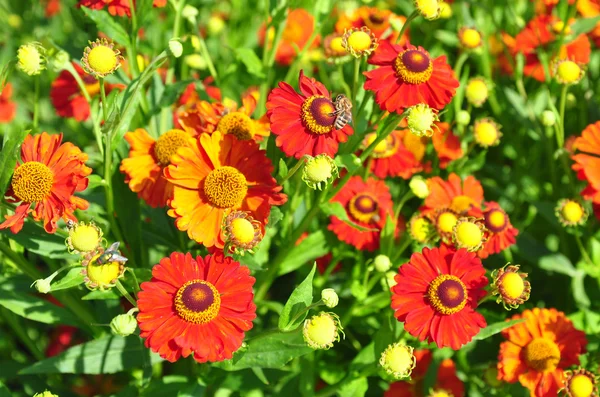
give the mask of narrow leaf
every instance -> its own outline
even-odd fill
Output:
[[[84,282],[84,277],[82,274],[82,267],[80,266],[75,268],[70,269],[68,273],[64,277],[57,281],[51,284],[51,290],[52,292],[65,289],[71,288],[80,285]]]
[[[525,321],[525,319],[516,319],[514,320],[498,322],[490,325],[480,331],[472,340],[482,340],[492,336],[499,333],[505,329],[509,328],[514,325],[518,324]]]
[[[18,315],[27,319],[43,323],[52,324],[79,325],[79,321],[65,309],[29,294],[23,293],[19,293],[12,291],[3,291],[0,295],[0,305]]]
[[[299,326],[304,320],[307,313],[299,314],[303,311],[310,305],[312,304],[313,298],[313,279],[317,265],[315,264],[306,279],[293,291],[285,305],[279,319],[278,327],[282,330],[290,330]]]
[[[329,250],[325,236],[324,231],[319,231],[309,235],[297,245],[292,248],[284,261],[281,265],[278,275],[283,275],[291,272],[318,258],[327,254]]]
[[[380,229],[372,228],[367,228],[357,224],[351,221],[346,211],[342,205],[338,202],[327,202],[329,203],[324,203],[320,206],[323,212],[328,216],[334,216],[338,218],[350,226],[357,229],[361,231],[377,231]]]
[[[20,148],[26,136],[31,130],[22,131],[11,129],[10,128],[4,136],[2,150],[0,153],[0,198],[4,196],[13,173],[17,159],[20,153]]]
[[[252,49],[246,48],[239,48],[235,50],[237,59],[243,63],[246,67],[249,73],[255,76],[260,78],[264,78],[265,76],[262,63],[256,54]]]
[[[125,29],[119,24],[115,18],[111,17],[107,11],[101,10],[93,10],[83,6],[81,9],[86,15],[89,18],[96,24],[98,29],[105,33],[109,38],[124,46],[129,46],[129,36]]]

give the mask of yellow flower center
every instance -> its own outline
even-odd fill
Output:
[[[370,194],[366,193],[362,193],[353,197],[350,201],[348,205],[349,210],[350,214],[355,220],[359,222],[368,223],[372,221],[378,221],[378,215],[379,209],[377,201],[375,197]]]
[[[331,132],[336,118],[333,114],[335,107],[330,99],[320,95],[314,95],[305,100],[302,105],[302,112],[301,117],[307,129],[315,134],[326,134]]]
[[[434,19],[438,17],[440,12],[440,9],[438,0],[415,0],[415,5],[419,12],[427,19]]]
[[[101,233],[97,227],[93,225],[82,224],[78,224],[73,228],[69,232],[69,241],[72,247],[76,250],[82,253],[89,252],[98,247],[102,236]]]
[[[407,124],[411,132],[412,133],[420,137],[425,136],[429,137],[433,135],[434,122],[438,120],[438,117],[432,108],[425,104],[420,104],[410,107],[407,118]]]
[[[525,360],[528,366],[536,371],[545,372],[551,372],[556,369],[560,361],[560,350],[554,341],[541,337],[532,340],[523,350]]]
[[[474,203],[473,199],[468,196],[464,195],[459,195],[452,199],[451,205],[450,208],[455,211],[458,212],[463,212],[468,210],[472,207]]]
[[[456,240],[458,246],[463,248],[472,249],[477,248],[482,243],[483,237],[483,233],[479,226],[476,223],[468,221],[463,221],[457,225],[454,231],[454,236]]]
[[[472,49],[477,47],[481,45],[482,41],[481,35],[476,29],[468,28],[464,29],[460,38],[461,40],[461,44],[466,47]]]
[[[466,90],[466,96],[469,102],[477,106],[479,106],[485,102],[488,97],[489,91],[487,86],[485,82],[481,79],[472,79],[468,84]]]
[[[519,298],[523,293],[525,289],[525,284],[522,277],[516,272],[509,271],[505,273],[501,278],[499,283],[502,291],[503,296],[512,300]]]
[[[222,117],[217,126],[217,130],[225,134],[233,134],[240,140],[249,140],[253,138],[255,133],[254,123],[246,114],[239,112],[232,112]]]
[[[375,147],[371,155],[372,157],[377,158],[388,158],[394,155],[398,150],[399,146],[399,142],[393,134],[389,134],[387,138],[379,142]],[[377,138],[377,133],[371,133],[366,136],[364,143],[365,148],[371,145]]]
[[[396,376],[401,377],[409,376],[416,363],[416,360],[411,348],[399,343],[389,346],[384,352],[384,356],[381,362],[382,366],[389,372],[396,374]]]
[[[444,233],[452,233],[453,229],[456,224],[458,220],[457,216],[451,212],[442,212],[437,219],[437,225],[439,230]]]
[[[592,397],[594,390],[594,382],[587,376],[583,374],[578,374],[573,377],[569,383],[568,390],[572,397]]]
[[[568,35],[569,34],[571,33],[571,30],[570,26],[567,25],[566,29],[565,27],[565,23],[562,21],[556,21],[552,26],[553,31],[557,34],[560,34],[563,30],[564,29],[564,34]]]
[[[86,81],[85,88],[86,92],[88,93],[90,97],[94,97],[100,93],[100,85],[98,81],[94,79],[94,82],[88,83]]]
[[[123,267],[121,263],[113,261],[102,264],[97,264],[97,259],[102,255],[97,253],[89,262],[86,268],[87,276],[92,284],[96,284],[99,288],[110,286],[114,284],[116,280],[120,277],[123,271]]]
[[[449,391],[442,389],[438,389],[430,391],[430,394],[426,397],[454,397],[452,393]]]
[[[197,324],[204,324],[209,322],[215,318],[218,314],[220,309],[221,299],[220,295],[214,285],[207,281],[203,280],[191,280],[182,285],[177,292],[174,300],[176,313],[184,320],[190,323]]]
[[[492,122],[486,121],[481,121],[474,126],[474,132],[477,142],[481,145],[485,147],[492,146],[498,141],[499,137],[499,132],[496,126]]]
[[[431,306],[438,312],[445,315],[448,315],[456,313],[462,310],[465,306],[468,298],[466,286],[464,284],[460,279],[455,276],[445,274],[435,278],[430,284],[426,295]]]
[[[574,201],[568,201],[563,207],[561,212],[564,219],[570,223],[577,223],[581,220],[585,213],[584,209],[582,207],[578,202]]]
[[[503,210],[499,209],[491,209],[485,216],[485,222],[488,229],[494,233],[500,233],[505,230],[508,225],[507,217]]]
[[[204,179],[204,192],[210,203],[214,206],[220,208],[230,208],[239,207],[246,196],[248,188],[245,176],[234,167],[224,166],[215,169]]]
[[[17,51],[18,66],[22,71],[29,75],[38,75],[44,68],[44,58],[40,50],[42,47],[38,44],[30,43],[19,47],[18,52]]]
[[[305,323],[303,332],[304,338],[311,347],[323,349],[331,346],[338,338],[337,321],[328,313],[324,312],[314,316]]]
[[[344,54],[347,52],[346,51],[343,45],[343,38],[341,37],[336,37],[331,40],[329,45],[331,50],[335,53],[338,54]]]
[[[358,52],[367,50],[371,47],[372,43],[371,36],[367,33],[363,31],[356,31],[349,35],[347,42],[350,48]]]
[[[562,83],[568,84],[577,82],[580,79],[582,71],[580,66],[575,62],[569,60],[565,60],[560,62],[557,68],[557,74]]]
[[[427,82],[431,77],[433,70],[433,64],[428,54],[423,51],[415,49],[408,49],[399,54],[396,59],[394,64],[397,75],[399,77],[407,84],[421,84]]]
[[[418,242],[424,242],[428,239],[429,233],[430,222],[426,219],[422,217],[418,217],[411,222],[411,234],[414,239]]]
[[[107,46],[103,45],[98,45],[91,49],[87,57],[87,61],[89,66],[92,70],[100,75],[105,75],[111,73],[117,66],[118,62],[118,58],[113,49]]]
[[[24,203],[40,202],[47,198],[53,187],[54,177],[53,173],[45,164],[34,161],[22,163],[14,172],[11,185],[15,196]]]
[[[333,168],[332,163],[330,158],[324,156],[322,157],[316,157],[312,159],[307,163],[306,168],[306,175],[308,179],[312,182],[317,183],[326,181],[332,177]]]
[[[181,130],[173,129],[160,136],[154,146],[154,154],[160,165],[165,166],[169,164],[172,157],[176,153],[179,148],[187,145],[189,140],[189,135],[185,132]]]
[[[247,244],[253,241],[255,234],[255,230],[253,224],[245,218],[234,218],[231,223],[231,233],[235,239],[239,242],[243,244]]]

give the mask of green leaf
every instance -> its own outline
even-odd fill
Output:
[[[21,131],[13,129],[8,129],[4,136],[2,150],[0,153],[0,198],[3,197],[6,192],[14,170],[17,159],[20,154],[20,148],[26,136],[31,130]]]
[[[65,309],[40,298],[24,293],[20,293],[12,291],[3,291],[0,295],[0,305],[20,316],[33,321],[49,324],[80,325],[76,318],[69,312]]]
[[[368,381],[366,377],[362,377],[352,380],[351,382],[343,384],[341,388],[338,391],[338,395],[341,397],[363,397],[368,389]]]
[[[291,272],[318,258],[327,254],[329,250],[324,232],[321,230],[311,234],[303,240],[297,245],[292,248],[281,265],[278,274],[280,276]]]
[[[92,291],[85,295],[80,299],[84,300],[105,300],[120,299],[121,296],[119,294],[112,290],[94,290],[96,291]]]
[[[582,34],[587,33],[594,29],[598,22],[600,22],[600,16],[597,16],[589,18],[580,18],[575,21],[571,26],[572,34],[574,37]]]
[[[322,211],[328,216],[334,216],[338,218],[348,225],[361,231],[377,231],[380,229],[372,228],[367,228],[357,224],[350,220],[346,211],[342,204],[338,202],[328,202],[320,205]]]
[[[154,364],[164,360],[144,347],[139,337],[135,336],[130,336],[126,338],[115,336],[110,336],[72,347],[59,355],[36,363],[20,371],[20,374],[41,374],[60,373],[83,374],[111,374],[134,368],[138,368]]]
[[[395,237],[396,223],[390,215],[388,215],[384,227],[381,232],[380,241],[380,252],[385,255],[390,256],[393,250]]]
[[[562,254],[558,253],[541,257],[538,263],[540,268],[549,271],[564,274],[573,277],[577,277],[577,271],[571,262],[567,257]]]
[[[293,359],[309,353],[313,350],[307,346],[303,339],[301,331],[296,332],[276,333],[268,332],[250,340],[247,343],[247,347],[239,350],[234,355],[232,359],[211,365],[228,371],[235,371],[253,367],[281,369],[286,364]]]
[[[243,63],[246,67],[249,73],[257,77],[262,78],[266,77],[263,71],[263,66],[261,61],[253,50],[248,48],[237,48],[235,51],[237,59]]]
[[[289,171],[284,159],[282,158],[280,158],[279,163],[278,173],[279,177],[283,179],[284,178],[286,177]]]
[[[158,104],[159,108],[162,108],[172,106],[178,99],[190,84],[194,82],[191,78],[186,80],[178,81],[167,86],[165,88],[160,99]]]
[[[579,307],[587,308],[590,306],[591,302],[585,290],[584,281],[586,274],[583,270],[577,270],[575,275],[573,276],[571,286],[572,284],[573,296]]]
[[[361,166],[359,157],[352,153],[345,154],[335,157],[336,165],[345,167],[349,172],[353,172]]]
[[[55,259],[73,259],[72,255],[68,253],[65,243],[65,239],[55,234],[46,233],[44,229],[33,223],[25,222],[22,230],[17,234],[13,234],[7,229],[1,230],[0,235],[4,235],[13,240],[29,251],[44,257]]]
[[[512,106],[522,118],[527,118],[526,105],[524,99],[514,90],[508,87],[503,87],[504,92],[508,100]]]
[[[298,314],[302,312],[313,302],[313,279],[317,265],[315,264],[305,280],[293,291],[285,305],[279,319],[278,328],[284,331],[297,328],[304,320],[307,314],[308,313]]]
[[[101,10],[93,10],[83,6],[81,9],[86,15],[89,18],[96,24],[98,29],[105,33],[110,39],[124,46],[128,46],[130,42],[128,33],[126,31],[107,11]]]
[[[525,319],[516,319],[514,320],[498,322],[490,325],[480,331],[472,340],[483,340],[494,335],[499,333],[505,329],[509,328],[514,325],[521,323],[525,321]]]
[[[65,276],[56,282],[51,284],[51,290],[52,292],[65,289],[71,288],[80,285],[84,282],[84,277],[82,274],[82,267],[81,266],[70,269],[69,271]]]
[[[0,397],[11,397],[12,395],[9,389],[1,382],[0,383]]]

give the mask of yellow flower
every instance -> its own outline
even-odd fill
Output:
[[[423,177],[419,176],[413,176],[409,183],[409,187],[414,195],[421,199],[424,199],[428,197],[430,193],[429,187],[426,181]]]
[[[17,52],[17,61],[18,59],[17,67],[26,74],[31,76],[38,75],[44,70],[46,69],[46,50],[39,42],[32,42],[20,46]]]
[[[485,102],[488,98],[489,94],[489,89],[487,83],[482,77],[476,77],[469,80],[465,91],[465,95],[469,103],[476,107],[481,107]]]
[[[116,49],[114,43],[110,42],[107,39],[103,38],[93,42],[89,42],[89,46],[85,48],[83,56],[81,60],[85,71],[98,79],[103,78],[115,72],[120,66],[123,58],[120,54],[120,50]]]
[[[340,340],[340,331],[343,335],[343,329],[336,314],[326,312],[322,312],[317,315],[305,320],[303,328],[303,337],[308,346],[316,350],[322,349],[326,350],[332,347],[333,343]]]
[[[560,200],[555,210],[556,215],[563,226],[573,227],[582,225],[586,222],[588,215],[586,210],[581,203],[575,200],[568,199]]]
[[[110,254],[110,252],[102,247],[99,247],[95,250],[87,253],[82,262],[83,268],[81,273],[84,277],[84,281],[87,287],[92,290],[98,289],[102,290],[111,288],[115,286],[118,279],[123,276],[125,269],[124,262],[114,259]]]
[[[355,28],[346,31],[342,38],[342,45],[346,51],[358,59],[362,56],[369,56],[378,46],[378,41],[374,34],[366,27],[364,26],[359,29]]]
[[[238,211],[233,211],[225,218],[224,225],[224,234],[226,241],[226,247],[225,252],[231,250],[239,254],[243,255],[246,251],[251,252],[262,240],[263,236],[261,223],[253,218],[248,212]]]
[[[492,295],[498,295],[496,302],[502,304],[506,310],[516,309],[521,304],[528,300],[530,296],[531,288],[530,283],[526,281],[527,273],[519,272],[519,266],[508,264],[501,268],[494,270],[491,275],[493,281],[491,285]]]
[[[565,392],[567,397],[589,397],[598,396],[598,387],[597,389],[598,376],[592,372],[579,367],[578,369],[574,370],[565,371],[563,381],[564,387],[560,390]]]
[[[460,218],[453,227],[452,232],[453,241],[457,248],[464,248],[471,252],[477,251],[481,249],[486,240],[485,235],[486,230],[484,224],[481,220],[470,217],[466,218]]]
[[[396,379],[406,378],[409,377],[416,365],[416,358],[414,355],[414,348],[410,346],[407,346],[400,342],[389,345],[386,349],[385,349],[380,358],[379,362],[385,371]]]
[[[419,104],[414,106],[413,106],[408,109],[407,122],[409,129],[413,134],[419,137],[426,136],[431,137],[436,127],[435,122],[440,120],[435,110],[431,108],[426,104]]]
[[[499,144],[502,134],[500,130],[500,126],[491,119],[487,118],[483,118],[475,122],[473,129],[474,137],[476,143],[481,146],[485,148]]]
[[[420,14],[426,19],[430,20],[437,19],[440,15],[440,5],[438,0],[414,0],[415,6]]]
[[[460,43],[464,48],[471,49],[479,48],[482,44],[482,38],[481,34],[477,29],[473,28],[462,27],[459,31],[458,35]]]
[[[84,254],[97,248],[102,242],[103,233],[101,229],[92,222],[86,224],[85,222],[75,223],[70,221],[67,226],[69,235],[65,242],[70,253],[82,253]]]
[[[569,85],[578,83],[583,77],[585,73],[581,65],[573,61],[566,59],[561,59],[554,61],[553,66],[554,75],[559,83]]]
[[[410,220],[408,225],[408,229],[410,234],[413,239],[419,243],[423,244],[427,242],[430,238],[432,233],[432,225],[430,221],[424,216],[420,214],[415,214]]]
[[[320,154],[315,157],[310,157],[307,161],[302,174],[302,179],[310,188],[322,190],[322,187],[329,185],[334,180],[339,177],[338,167],[333,159],[326,154]]]

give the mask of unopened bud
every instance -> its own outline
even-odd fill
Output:
[[[137,321],[133,315],[128,313],[118,315],[111,320],[110,325],[111,330],[113,334],[125,337],[130,335],[134,333],[137,327]]]
[[[339,302],[339,298],[335,290],[331,288],[328,288],[321,291],[321,298],[326,306],[329,308],[333,308],[337,306]]]
[[[181,42],[176,38],[172,38],[174,39],[170,39],[168,44],[169,52],[176,58],[182,57],[181,56],[183,52],[183,46]]]
[[[380,254],[375,257],[374,262],[374,266],[377,271],[381,273],[387,272],[391,267],[391,262],[388,256]]]

